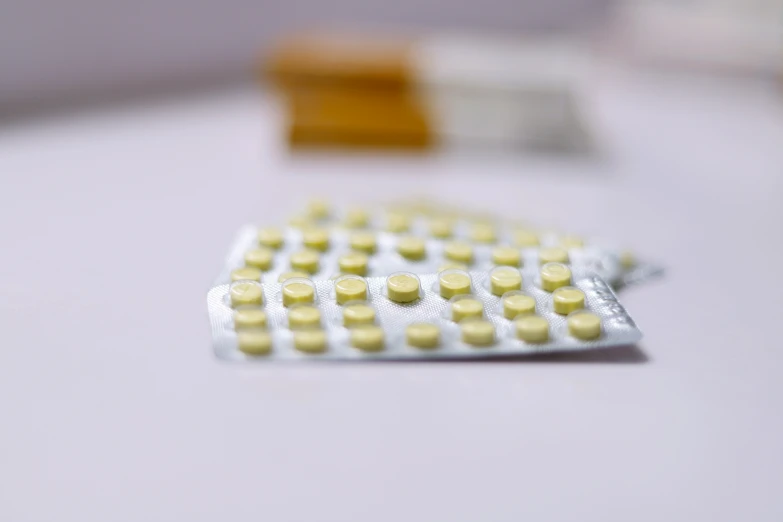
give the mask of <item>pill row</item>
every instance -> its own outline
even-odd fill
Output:
[[[485,269],[494,266],[532,266],[553,262],[568,263],[593,270],[604,278],[611,281],[620,273],[619,260],[593,247],[567,249],[559,247],[524,248],[508,245],[479,245],[461,240],[427,240],[414,236],[400,236],[365,231],[349,233],[334,232],[330,234],[322,229],[303,231],[289,230],[284,234],[274,228],[257,230],[249,227],[242,230],[234,245],[216,284],[245,279],[269,282],[271,277],[280,280],[294,276],[306,276],[315,279],[327,279],[342,274],[369,276],[386,275],[395,271],[407,270],[417,273],[433,273],[446,268]]]
[[[471,213],[462,208],[455,208],[423,202],[416,204],[397,204],[372,212],[356,206],[340,212],[332,208],[327,202],[315,200],[310,202],[304,211],[294,216],[289,222],[291,226],[304,229],[320,226],[325,226],[356,230],[368,229],[399,234],[413,233],[423,236],[442,239],[461,238],[477,243],[492,244],[504,240],[522,247],[538,246],[547,243],[572,248],[583,247],[585,242],[581,237],[570,234],[557,234],[552,230],[537,232],[532,226],[510,223],[506,220],[500,220],[485,213]]]
[[[436,274],[395,273],[385,277],[367,278],[348,274],[333,281],[314,281],[300,277],[266,284],[245,280],[215,287],[208,297],[216,352],[221,357],[235,359],[263,355],[267,358],[293,358],[304,355],[339,359],[367,356],[386,358],[409,357],[477,356],[501,353],[521,353],[588,349],[633,343],[641,334],[604,281],[589,273],[571,270],[563,264],[550,263],[535,271],[524,271],[511,267],[499,267],[487,272],[468,272],[452,269]]]
[[[588,247],[598,248],[614,257],[618,265],[618,274],[600,273],[616,287],[640,283],[662,276],[662,267],[637,258],[629,251],[585,241],[580,236],[498,218],[486,212],[473,212],[463,206],[457,207],[427,200],[399,202],[395,204],[383,206],[372,212],[356,207],[341,211],[322,199],[309,202],[305,209],[291,220],[291,225],[302,229],[317,226],[327,226],[356,231],[368,230],[385,231],[397,234],[413,234],[427,238],[467,240],[477,244],[499,244],[516,246],[522,248],[554,246],[568,249]]]

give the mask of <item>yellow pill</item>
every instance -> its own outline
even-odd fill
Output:
[[[570,335],[579,339],[586,340],[592,340],[601,336],[601,319],[596,315],[590,312],[584,311],[577,311],[568,316],[567,323]]]
[[[495,329],[493,324],[485,320],[474,320],[465,322],[460,325],[462,341],[473,346],[488,346],[494,343],[495,339]]]
[[[519,294],[514,294],[503,297],[502,302],[504,318],[509,319],[513,319],[521,315],[525,315],[534,314],[536,310],[536,300],[530,296],[521,293]]]
[[[257,308],[244,308],[234,311],[234,325],[235,329],[258,328],[265,328],[267,325],[267,316],[263,309]]]
[[[328,202],[324,200],[319,199],[315,199],[310,201],[307,206],[307,215],[312,218],[318,220],[324,219],[330,216],[330,206]]]
[[[452,262],[448,262],[441,264],[437,271],[440,272],[453,269],[458,270],[462,270],[464,271],[468,270],[468,265],[463,263]]]
[[[571,271],[569,267],[560,263],[548,263],[540,268],[541,286],[544,290],[551,292],[558,288],[570,285],[571,281]]]
[[[349,242],[351,249],[371,254],[376,251],[377,245],[375,234],[371,232],[356,232],[350,235]]]
[[[569,258],[568,253],[565,249],[558,247],[549,247],[539,249],[539,263],[542,265],[548,263],[569,263]]]
[[[584,241],[581,237],[571,235],[567,235],[560,239],[560,246],[566,249],[584,248]]]
[[[283,245],[284,239],[283,234],[280,229],[274,228],[263,228],[258,231],[257,238],[259,245],[274,249],[278,249]]]
[[[517,248],[505,246],[497,246],[492,251],[492,261],[494,265],[509,266],[520,266],[521,262],[521,257],[520,252]]]
[[[538,246],[540,242],[538,236],[534,233],[530,231],[526,230],[517,230],[513,232],[514,241],[515,245],[521,248],[526,248]]]
[[[522,283],[522,276],[518,269],[502,266],[492,270],[490,274],[490,287],[491,293],[497,296],[501,296],[507,292],[521,289]]]
[[[311,354],[324,352],[327,348],[327,336],[325,331],[321,329],[310,329],[308,330],[300,330],[294,332],[293,337],[294,347],[298,350],[305,353]]]
[[[311,303],[314,301],[315,293],[313,286],[309,284],[301,282],[288,280],[292,282],[285,282],[282,289],[283,302],[284,306],[290,306],[297,303]]]
[[[319,253],[313,250],[302,250],[291,254],[289,260],[291,267],[295,270],[310,273],[314,273],[318,271],[319,267]]]
[[[310,276],[307,273],[298,271],[291,271],[282,273],[278,277],[278,282],[281,283],[288,279],[295,278],[306,278]]]
[[[322,252],[327,250],[330,244],[329,231],[321,228],[308,228],[303,231],[303,243],[305,247]]]
[[[411,220],[409,216],[402,213],[394,212],[387,215],[387,231],[394,233],[401,233],[409,231],[411,224]]]
[[[368,267],[368,259],[367,255],[361,252],[350,252],[340,256],[338,260],[338,265],[342,273],[349,274],[353,274],[362,276],[366,275]]]
[[[545,318],[534,315],[529,315],[515,320],[514,324],[517,337],[522,340],[529,343],[542,343],[547,341],[549,337],[549,323]]]
[[[346,227],[351,228],[363,228],[367,226],[369,222],[369,216],[367,212],[363,209],[354,208],[356,209],[350,209],[346,212],[345,219],[345,223]]]
[[[239,350],[244,353],[250,355],[265,355],[271,352],[272,346],[272,336],[268,331],[260,329],[250,329],[237,332],[237,341]]]
[[[239,282],[231,285],[230,290],[229,290],[232,307],[235,307],[245,305],[259,305],[263,304],[263,294],[261,286],[257,283],[245,282]]]
[[[379,326],[366,324],[364,325],[358,325],[351,329],[350,338],[351,345],[363,351],[375,352],[384,349],[384,332]]]
[[[437,347],[440,343],[441,334],[440,329],[437,325],[430,323],[414,323],[406,326],[406,340],[409,345],[418,348],[429,349]]]
[[[343,304],[350,301],[359,300],[365,300],[367,297],[367,285],[366,281],[358,277],[343,276],[336,281],[334,286],[335,290],[336,300],[338,304]]]
[[[451,237],[453,233],[453,222],[447,218],[435,218],[429,222],[429,232],[433,237],[443,239]]]
[[[464,298],[452,301],[451,306],[451,317],[454,322],[460,322],[465,319],[474,318],[479,318],[483,316],[484,307],[482,302],[476,299],[470,298]]]
[[[634,255],[631,251],[625,250],[620,255],[620,262],[622,267],[627,270],[633,268],[637,263]]]
[[[474,255],[473,248],[469,243],[461,241],[451,241],[444,246],[444,254],[447,259],[467,264],[472,264]]]
[[[343,309],[343,324],[348,327],[365,324],[372,324],[375,320],[375,310],[370,306],[363,303],[356,303],[345,306]]]
[[[461,271],[450,270],[450,271],[441,272],[439,275],[439,283],[440,295],[448,300],[456,295],[471,293],[471,279],[469,275]]]
[[[420,238],[408,236],[400,238],[397,244],[397,251],[405,258],[411,260],[422,260],[426,255],[426,249],[424,240]]]
[[[263,271],[268,270],[271,268],[273,260],[274,252],[268,248],[256,248],[246,252],[244,256],[245,264],[248,266],[256,268]]]
[[[554,311],[559,314],[563,315],[567,315],[576,310],[584,308],[585,302],[585,295],[583,291],[574,287],[559,287],[552,294]]]
[[[390,300],[401,303],[406,303],[414,301],[419,298],[420,286],[419,280],[415,276],[408,274],[396,274],[387,278],[387,295]]]
[[[250,280],[257,281],[261,281],[262,275],[260,270],[254,267],[245,267],[241,268],[238,268],[231,271],[231,281]]]
[[[288,322],[291,329],[306,327],[311,327],[320,325],[321,319],[321,314],[319,309],[314,306],[306,305],[299,305],[301,306],[291,307],[288,312]]]
[[[479,243],[492,243],[496,241],[496,233],[493,225],[485,223],[476,223],[471,229],[470,236],[472,241]]]

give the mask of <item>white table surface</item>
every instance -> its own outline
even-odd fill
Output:
[[[783,520],[782,305],[783,117],[780,94],[769,88],[719,80],[685,80],[628,74],[612,76],[593,85],[595,120],[606,155],[596,162],[464,153],[423,158],[317,155],[291,158],[280,145],[273,106],[250,88],[166,103],[0,128],[0,236],[2,240],[0,323],[4,335],[0,355],[0,521],[28,521],[447,521],[592,520],[601,521]],[[601,235],[669,266],[666,280],[626,290],[621,298],[647,336],[638,348],[590,356],[496,363],[236,365],[216,361],[211,352],[204,296],[236,229],[246,221],[279,221],[314,193],[341,203],[388,200],[410,190]]]

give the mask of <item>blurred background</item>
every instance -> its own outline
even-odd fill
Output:
[[[443,31],[524,37],[547,35],[578,40],[581,44],[600,45],[601,51],[630,61],[685,70],[697,70],[771,78],[779,77],[781,66],[781,1],[777,0],[559,0],[551,3],[528,0],[489,0],[485,2],[453,2],[442,0],[384,2],[349,0],[290,2],[239,0],[194,3],[181,0],[102,2],[95,0],[72,0],[65,2],[39,0],[27,2],[5,1],[0,8],[0,110],[7,116],[181,88],[193,89],[247,78],[253,66],[270,53],[281,38],[296,32],[325,29],[347,32],[382,30],[420,37]]]

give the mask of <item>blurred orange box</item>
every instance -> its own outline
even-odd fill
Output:
[[[582,122],[573,92],[585,60],[580,45],[556,39],[533,41],[510,37],[477,37],[454,35],[429,35],[417,38],[389,38],[383,35],[356,35],[311,33],[291,37],[282,41],[260,65],[260,78],[277,86],[287,100],[288,142],[292,147],[333,146],[425,149],[441,145],[468,145],[512,147],[531,146],[549,149],[588,150],[590,139]]]
[[[287,93],[288,116],[289,120],[287,139],[290,145],[297,147],[331,146],[369,148],[396,148],[427,149],[435,143],[428,119],[418,100],[404,91],[395,91],[350,87],[291,88]]]

